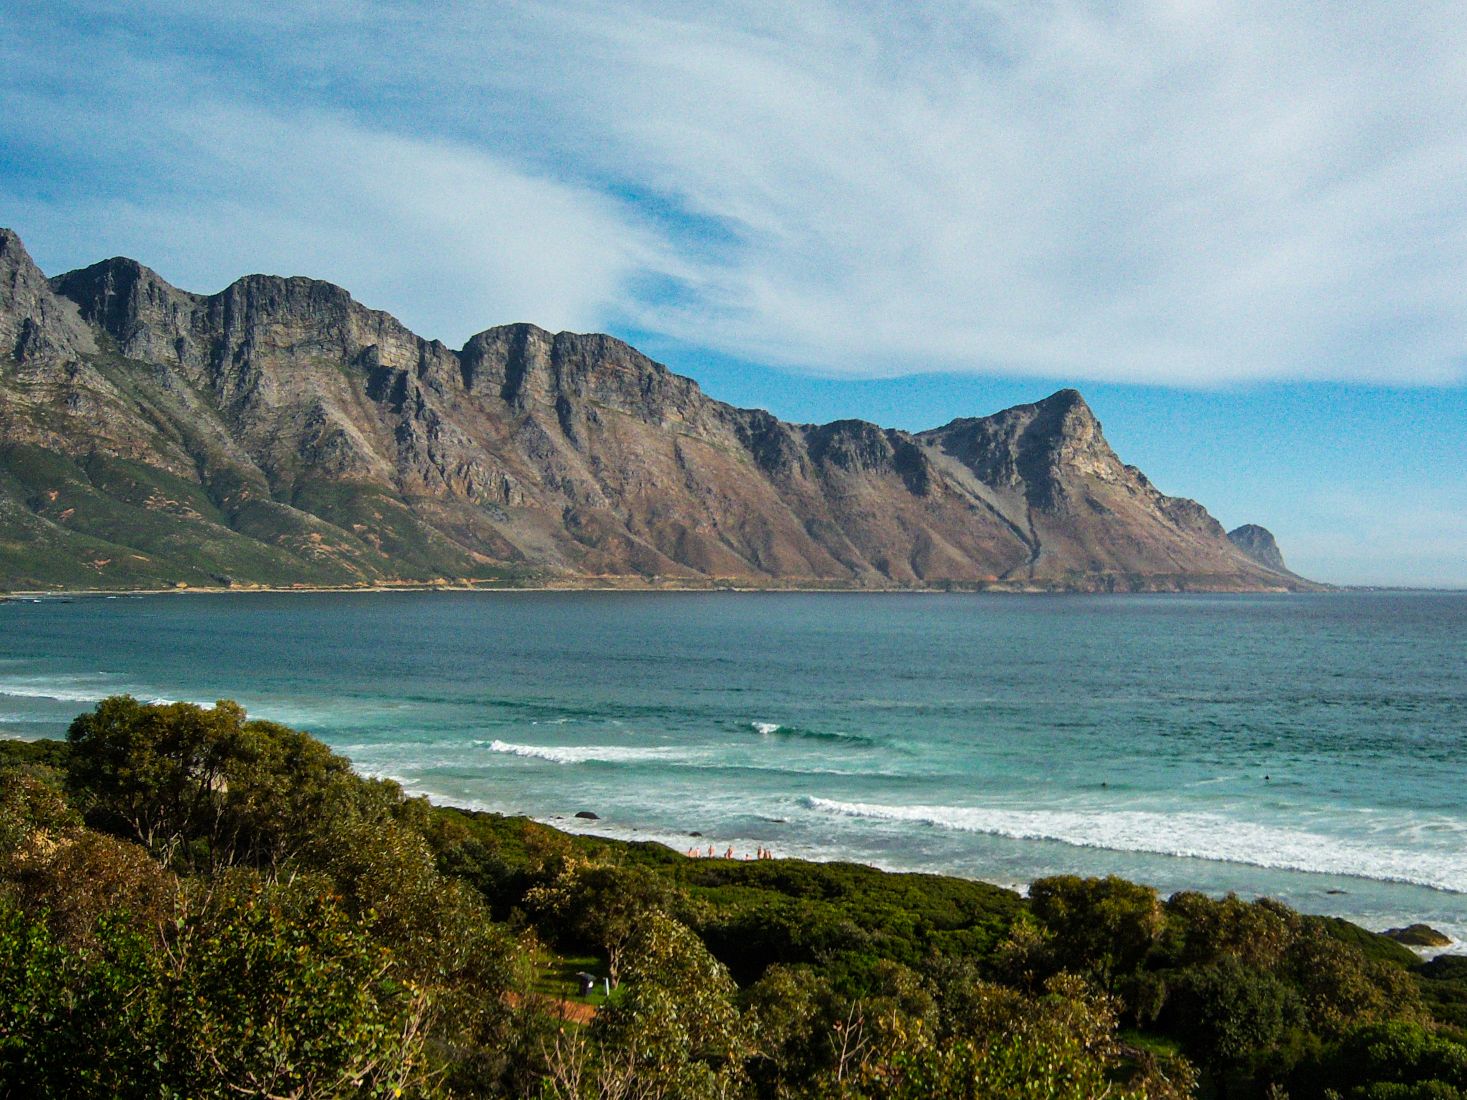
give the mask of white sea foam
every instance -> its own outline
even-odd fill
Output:
[[[574,764],[592,762],[631,763],[654,759],[665,759],[676,754],[678,750],[653,747],[595,746],[541,746],[512,743],[496,739],[488,741],[474,741],[478,745],[489,748],[493,752],[543,760],[559,764]]]
[[[697,747],[541,746],[477,738],[472,744],[495,753],[564,764],[595,763],[634,764],[654,760],[671,769],[718,772],[763,772],[788,777],[851,777],[902,779],[907,773],[821,766],[798,767],[785,763],[732,762]],[[440,740],[431,742],[333,743],[333,749],[351,758],[361,768],[394,766],[422,770],[438,767],[463,767],[472,765],[462,754],[455,754],[428,761],[421,755],[430,748],[462,746],[458,740]]]
[[[46,699],[64,702],[90,703],[98,701],[110,694],[114,694],[115,690],[100,686],[86,686],[74,680],[53,681],[41,680],[21,680],[17,681],[0,681],[0,696],[33,699]]]
[[[1446,850],[1406,850],[1373,840],[1368,844],[1307,830],[1235,820],[1216,814],[1188,812],[1057,810],[1037,810],[925,805],[892,805],[839,801],[811,796],[802,800],[807,807],[823,813],[874,820],[901,822],[1016,839],[1053,841],[1077,847],[1152,854],[1255,866],[1270,869],[1338,875],[1417,885],[1457,893],[1467,893],[1467,855],[1458,845]]]
[[[858,734],[809,728],[761,720],[748,722],[748,727],[764,737],[779,735],[783,738],[817,741],[845,743],[855,745],[869,746],[873,743],[869,737]]]
[[[191,699],[155,694],[137,685],[120,682],[104,673],[51,679],[37,678],[0,679],[0,697],[49,701],[73,704],[95,704],[108,697],[125,694],[132,695],[144,704],[163,706],[184,702],[207,708],[215,705],[215,699]],[[300,722],[293,713],[270,707],[250,707],[251,717]]]
[[[72,703],[95,703],[109,696],[127,693],[140,697],[144,703],[163,705],[181,701],[170,697],[152,696],[134,686],[122,683],[106,673],[97,673],[49,678],[43,677],[19,677],[0,680],[0,697],[45,700]]]

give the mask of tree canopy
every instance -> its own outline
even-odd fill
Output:
[[[1028,899],[990,885],[939,876],[888,874],[854,864],[686,859],[664,847],[566,835],[531,821],[438,807],[351,771],[350,762],[304,732],[248,717],[238,705],[149,704],[118,696],[75,719],[65,744],[0,742],[0,1094],[44,1097],[335,1096],[617,1098],[1036,1098],[1246,1096],[1354,1100],[1467,1097],[1467,970],[1447,958],[1425,967],[1400,946],[1346,923],[1302,915],[1272,901],[1156,892],[1119,879],[1050,878],[1032,884]],[[553,975],[585,966],[617,983],[610,996],[581,1001]]]

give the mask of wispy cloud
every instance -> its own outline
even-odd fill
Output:
[[[1289,523],[1299,530],[1292,538],[1289,552],[1293,568],[1346,585],[1387,583],[1420,586],[1463,587],[1467,582],[1463,572],[1464,550],[1467,546],[1467,498],[1458,484],[1382,489],[1370,485],[1328,489],[1304,496]]]
[[[585,2],[212,4],[205,18],[176,0],[138,0],[132,5],[74,4],[72,21],[14,17],[7,98],[39,92],[62,119],[47,132],[63,143],[68,125],[104,132],[92,173],[110,177],[86,230],[116,223],[196,258],[171,271],[206,282],[266,264],[335,278],[434,334],[454,335],[511,317],[582,328],[621,324],[739,356],[834,374],[889,375],[930,369],[1209,386],[1268,378],[1444,383],[1463,379],[1467,336],[1467,22],[1449,5],[1284,5],[1214,2],[975,4]],[[4,202],[49,225],[77,224],[77,194],[53,195],[8,178]],[[157,126],[167,140],[142,139],[146,171],[171,183],[161,190],[110,179],[138,157],[120,129]],[[83,92],[69,97],[35,76],[35,36]],[[8,114],[27,142],[44,146],[40,110]],[[128,91],[100,102],[85,86],[103,81]],[[84,63],[102,50],[102,75]]]
[[[134,255],[188,289],[213,290],[248,272],[304,274],[340,282],[369,305],[388,309],[425,334],[457,343],[490,323],[526,319],[557,328],[595,328],[647,269],[675,270],[675,260],[636,212],[619,199],[535,170],[464,140],[437,135],[409,136],[370,124],[333,105],[285,107],[229,96],[218,79],[201,78],[174,59],[142,59],[109,43],[101,47],[109,64],[61,96],[30,88],[8,89],[9,128],[29,146],[54,140],[70,163],[43,187],[0,176],[0,221],[20,229],[40,257],[81,264],[113,254]]]

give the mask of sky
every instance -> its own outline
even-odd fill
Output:
[[[459,347],[470,334],[509,321],[622,336],[719,398],[805,422],[855,416],[917,429],[1079,387],[1114,447],[1166,492],[1200,499],[1227,527],[1254,521],[1272,529],[1296,571],[1337,584],[1467,585],[1467,9],[1448,3],[1018,2],[700,2],[225,0],[34,1],[0,6],[0,216],[49,274],[128,254],[183,288],[210,293],[249,272],[328,278],[423,334]]]

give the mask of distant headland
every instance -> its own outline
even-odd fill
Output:
[[[389,315],[362,307],[338,286],[308,279],[250,275],[209,297],[177,289],[138,262],[116,258],[48,280],[9,229],[0,236],[0,591],[405,586],[926,589],[1038,591],[1300,591],[1322,587],[1289,572],[1271,534],[1252,523],[1229,533],[1197,502],[1165,495],[1112,451],[1086,401],[1075,391],[914,434],[857,420],[802,426],[707,398],[696,385],[607,335],[553,334],[526,323],[490,328],[457,350],[417,337]]]

